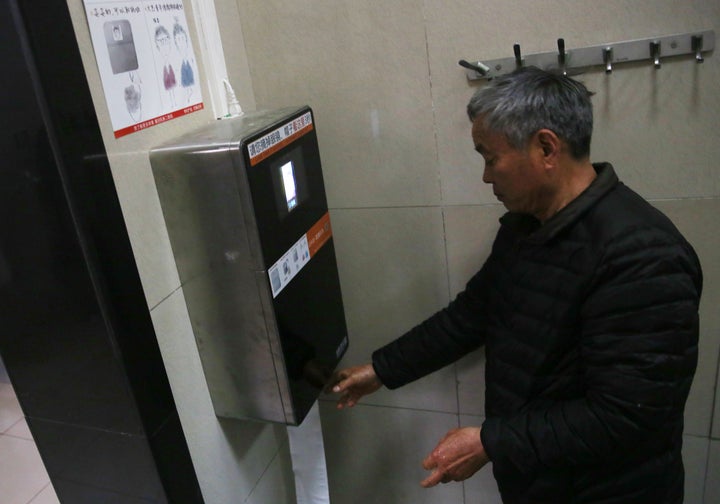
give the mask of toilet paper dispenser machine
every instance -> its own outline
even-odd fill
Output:
[[[300,423],[320,394],[322,386],[346,350],[348,339],[313,113],[309,106],[257,112],[216,122],[151,150],[150,160],[196,343],[216,415],[220,417],[253,419],[295,425]]]

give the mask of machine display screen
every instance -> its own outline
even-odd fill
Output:
[[[298,204],[296,183],[295,179],[293,161],[289,161],[281,166],[281,175],[288,212],[292,211]]]
[[[298,145],[282,154],[270,162],[268,167],[272,173],[272,181],[275,195],[276,207],[279,217],[283,219],[296,209],[300,207],[309,196],[308,191],[302,147]]]

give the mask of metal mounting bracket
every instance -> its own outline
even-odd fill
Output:
[[[668,58],[691,54],[697,63],[701,63],[705,60],[703,54],[713,50],[715,43],[715,34],[713,30],[692,32],[597,45],[569,50],[565,49],[565,39],[557,39],[558,51],[522,55],[519,44],[513,45],[514,56],[491,60],[471,62],[460,60],[459,64],[465,68],[468,80],[487,80],[510,73],[521,66],[535,66],[543,69],[559,71],[563,73],[578,74],[593,67],[603,67],[606,73],[611,73],[617,65],[630,62],[646,61],[652,63],[656,69],[661,68],[662,61]]]

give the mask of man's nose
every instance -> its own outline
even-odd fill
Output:
[[[490,169],[485,165],[482,179],[484,183],[488,184],[493,183],[493,179],[492,174]]]

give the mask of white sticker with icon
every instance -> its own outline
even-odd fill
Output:
[[[310,260],[310,253],[308,245],[307,235],[303,235],[303,237],[297,242],[269,269],[268,272],[274,299],[279,294]]]

